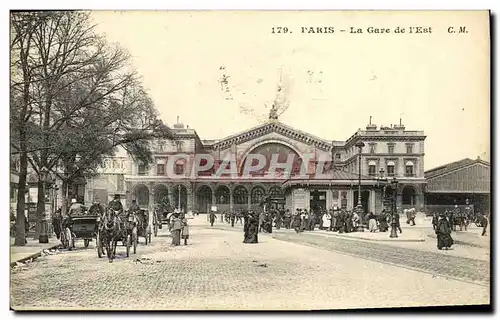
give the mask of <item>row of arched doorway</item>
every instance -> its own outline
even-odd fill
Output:
[[[277,186],[271,186],[267,191],[264,187],[259,185],[248,188],[242,185],[238,185],[232,190],[233,198],[233,208],[246,208],[250,205],[251,206],[260,204],[267,196],[271,196],[275,198],[281,198],[284,202],[284,193],[281,187]],[[219,185],[213,190],[209,185],[202,185],[196,189],[194,198],[193,209],[203,212],[207,212],[212,205],[216,205],[227,211],[231,201],[231,191],[229,187],[225,185]],[[176,207],[179,205],[179,194],[181,208],[187,209],[188,192],[184,185],[179,185],[172,187],[172,195],[169,197],[169,192],[167,187],[163,185],[156,185],[154,189],[154,202],[158,203],[167,199],[170,204]],[[133,193],[132,199],[135,199],[139,206],[144,207],[149,207],[149,190],[146,185],[140,184],[135,186]]]

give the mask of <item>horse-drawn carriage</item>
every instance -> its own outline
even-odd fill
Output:
[[[96,236],[98,220],[98,216],[96,215],[91,216],[85,215],[80,216],[72,217],[73,244],[76,239],[83,239],[84,243],[84,246],[86,249]]]
[[[98,215],[89,215],[85,207],[84,206],[80,212],[70,218],[64,220],[59,216],[54,218],[52,222],[54,226],[54,230],[61,242],[63,248],[68,249],[75,248],[75,244],[76,240],[81,239],[84,241],[84,247],[87,248],[96,235],[98,223]]]
[[[145,243],[146,245],[151,242],[151,233],[152,235],[151,229],[149,225],[149,215],[147,211],[145,210],[139,210],[139,211],[135,213],[137,220],[137,231],[138,237],[144,237],[145,239]]]
[[[108,209],[103,216],[102,220],[100,221],[97,233],[97,245],[98,257],[101,258],[104,254],[104,248],[110,262],[112,262],[116,255],[117,244],[120,240],[125,247],[126,245],[126,256],[129,257],[131,247],[133,247],[133,252],[135,255],[138,242],[138,227],[137,229],[138,220],[135,214],[117,211],[110,209]]]

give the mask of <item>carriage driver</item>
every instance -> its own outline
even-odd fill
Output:
[[[120,201],[120,195],[116,193],[113,200],[109,202],[108,207],[114,211],[124,212],[123,211],[123,206],[121,202]]]
[[[82,212],[81,212],[83,208],[82,209],[82,204],[78,203],[76,199],[72,199],[71,202],[72,203],[70,207],[68,212],[70,216],[79,215],[81,215]]]
[[[104,207],[103,207],[98,199],[94,199],[94,201],[92,205],[90,206],[89,210],[89,214],[92,215],[96,215],[102,217],[105,211]]]
[[[136,200],[132,200],[132,204],[129,208],[129,212],[132,213],[140,211],[140,207],[137,205]]]

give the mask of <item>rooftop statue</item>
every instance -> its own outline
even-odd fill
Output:
[[[278,111],[274,103],[273,104],[271,110],[270,108],[269,116],[269,120],[278,120],[278,115],[277,111]]]

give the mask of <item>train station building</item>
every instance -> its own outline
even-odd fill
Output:
[[[134,198],[142,208],[152,209],[153,205],[162,199],[168,199],[171,205],[188,210],[194,210],[204,213],[214,205],[220,210],[256,209],[266,196],[271,196],[273,206],[280,208],[330,209],[334,206],[352,210],[357,204],[360,173],[362,204],[365,212],[380,212],[385,198],[392,198],[394,185],[397,190],[397,205],[402,208],[409,207],[422,208],[424,204],[425,179],[424,172],[424,144],[426,136],[423,131],[406,129],[403,124],[380,127],[371,123],[363,130],[359,130],[346,140],[333,140],[317,137],[281,122],[275,117],[271,117],[266,123],[217,140],[205,140],[197,134],[196,130],[179,122],[174,125],[175,139],[152,141],[154,163],[148,166],[134,161],[126,154],[118,155],[103,162],[102,175],[86,182],[85,201],[90,202],[97,196],[101,202],[109,201],[115,193],[121,194],[127,207]],[[288,156],[293,155],[294,160],[290,173],[269,177],[269,163],[249,176],[242,173],[247,159],[253,159],[253,155],[260,155],[269,161],[274,155],[281,164],[287,162]],[[200,153],[214,158],[214,165],[205,171],[193,173],[191,164]],[[216,175],[226,159],[234,159],[237,169],[237,175]],[[172,166],[177,176],[173,180],[168,174],[168,166]],[[171,159],[180,153],[189,156],[177,160],[172,164]],[[397,185],[388,183],[394,179],[398,181]],[[359,142],[363,142],[361,149]]]

